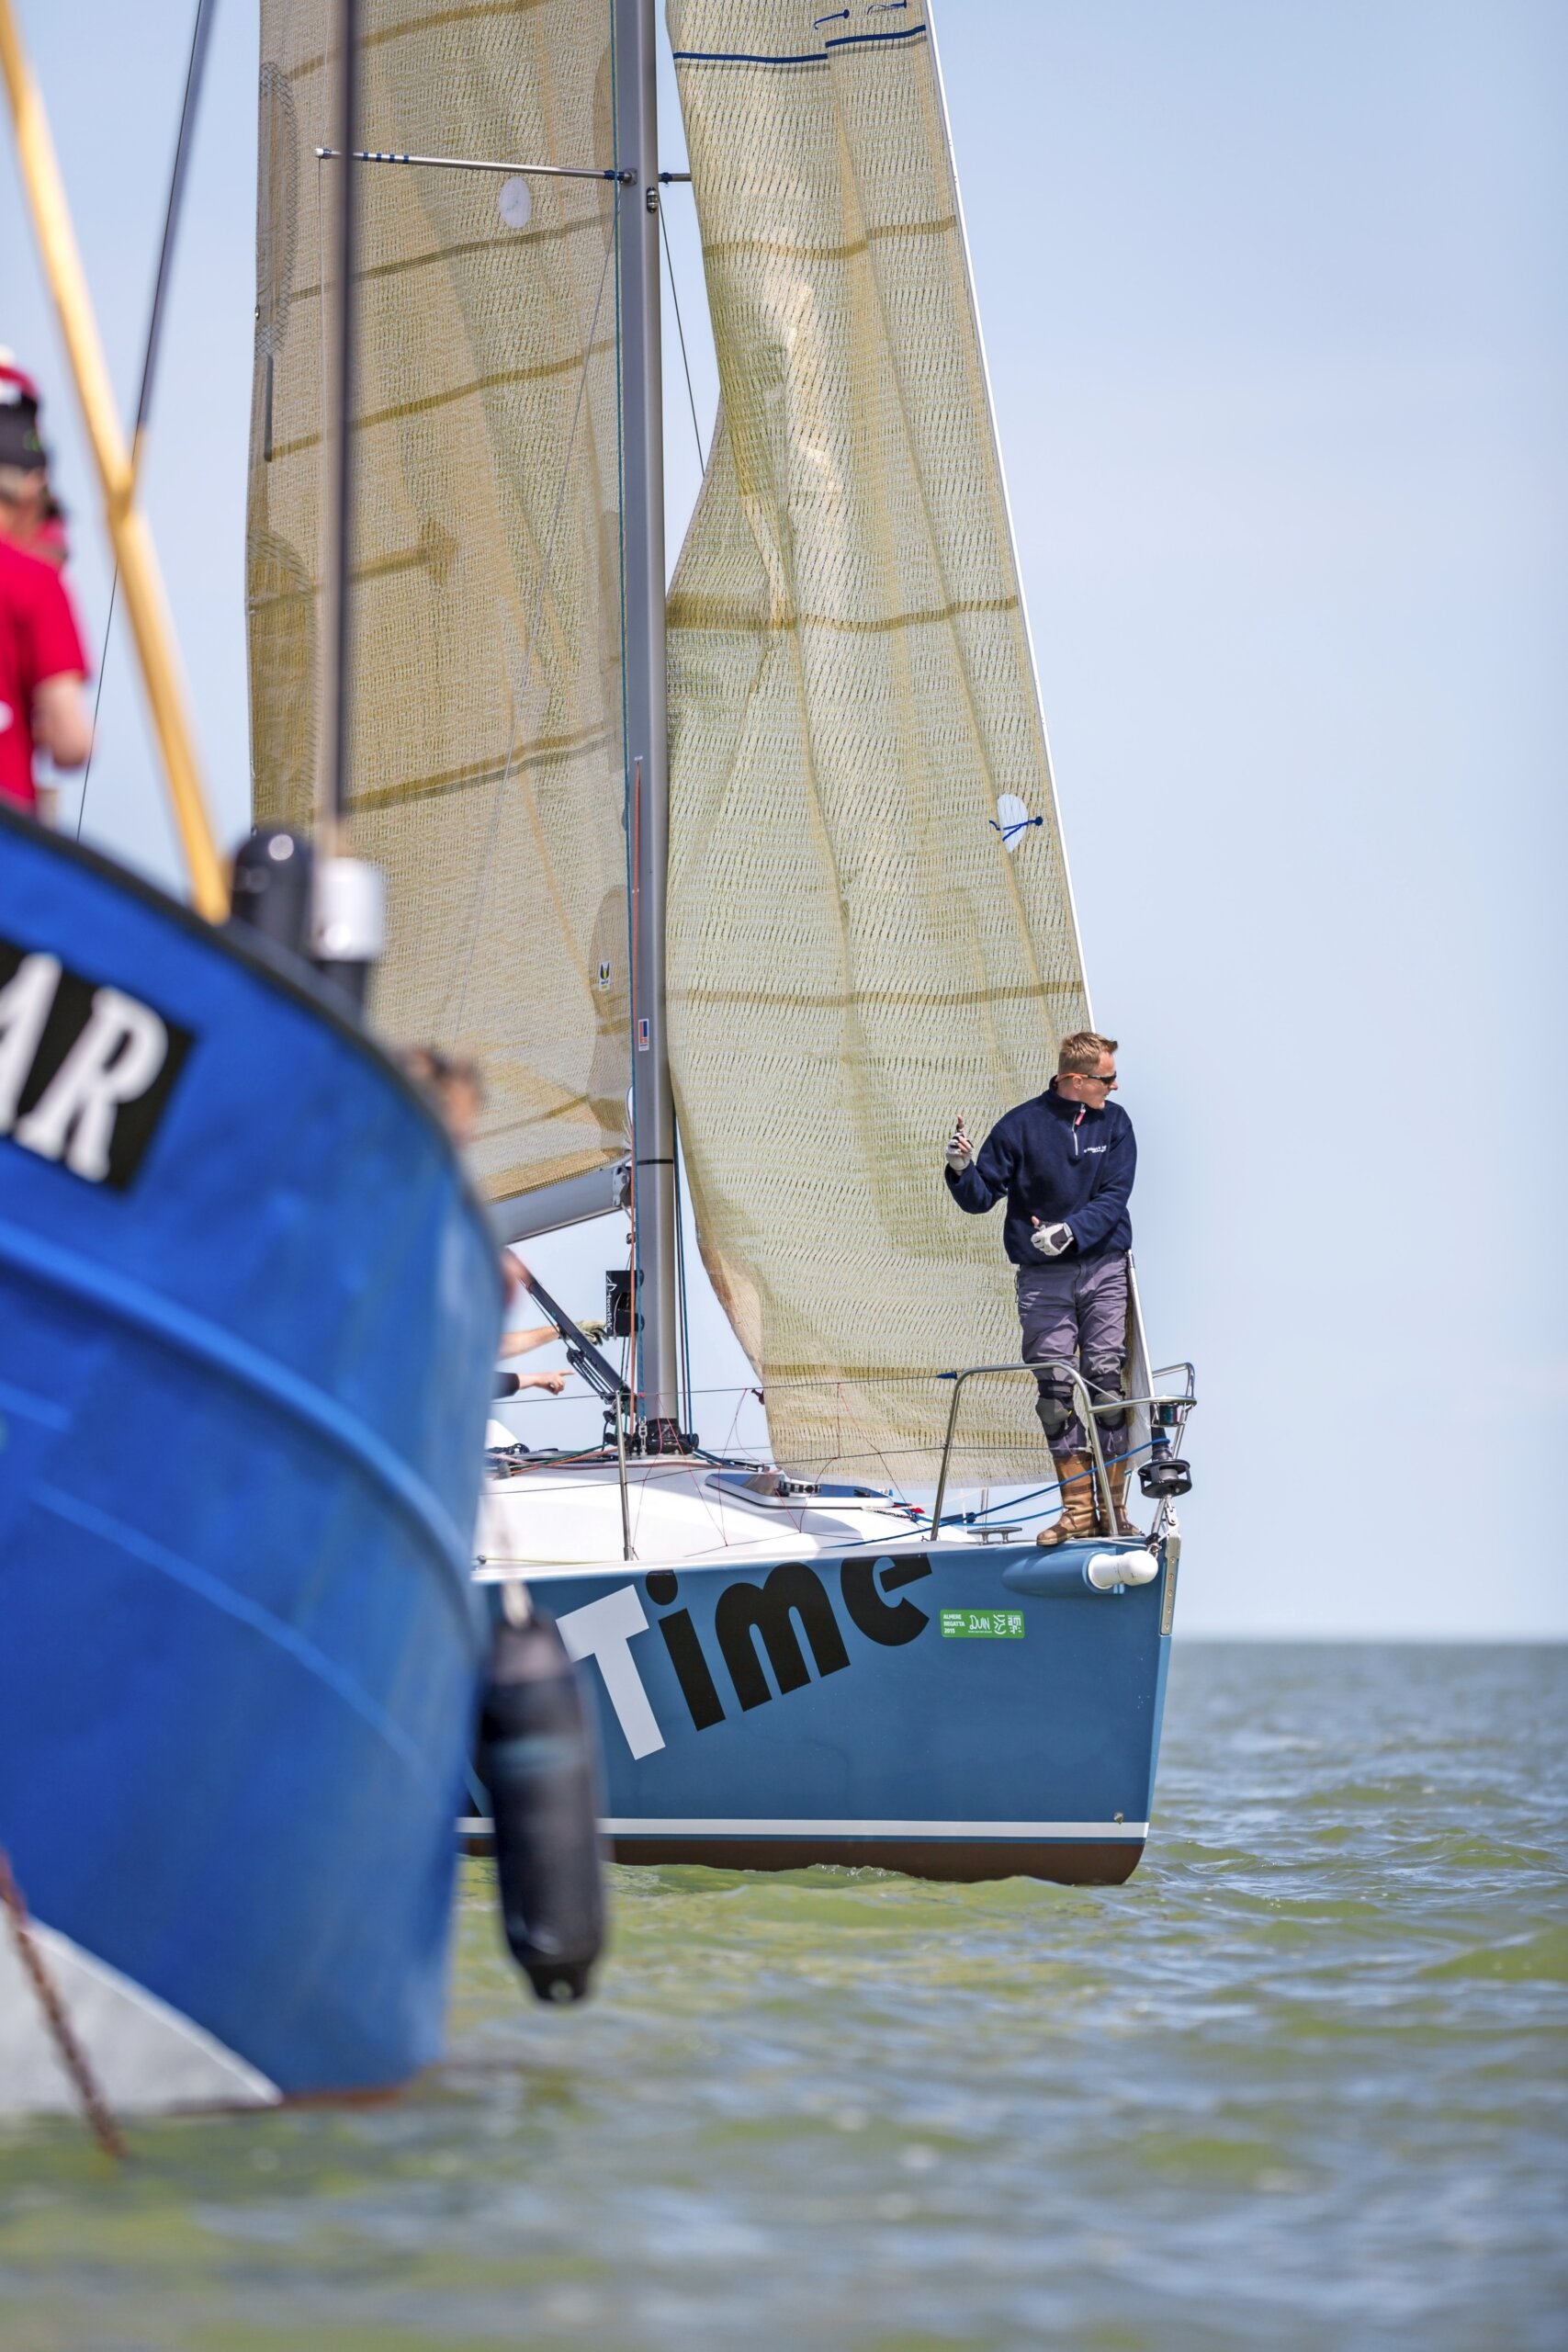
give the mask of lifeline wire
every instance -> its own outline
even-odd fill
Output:
[[[1040,1497],[1062,1491],[1062,1481],[1056,1481],[1006,1501],[996,1503],[971,1513],[944,1514],[940,1525],[979,1524],[998,1512],[1021,1510],[1025,1505]],[[1109,1469],[1112,1461],[1133,1462],[1141,1454],[1152,1452],[1152,1442],[1147,1442],[1106,1463]]]
[[[151,413],[152,391],[167,282],[206,52],[211,12],[206,0],[197,0],[179,126],[166,203],[163,233],[146,338],[131,452],[132,480],[139,476],[142,441]],[[80,841],[96,737],[97,723],[118,591],[118,564],[115,561],[94,700],[92,738],[85,770],[74,838]]]

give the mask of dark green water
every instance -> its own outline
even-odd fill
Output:
[[[1045,2345],[1118,2352],[1321,2345],[1468,2352],[1568,2346],[1564,2218],[1568,1923],[1562,1900],[1562,1822],[1568,1782],[1568,1651],[1231,1647],[1178,1652],[1153,1846],[1128,1887],[1091,1894],[1015,1883],[969,1891],[818,1871],[776,1879],[684,1871],[617,1872],[615,1957],[592,2008],[566,2016],[525,2007],[498,1951],[484,1870],[469,1866],[449,2064],[397,2105],[142,2127],[118,2177],[63,2127],[0,2134],[0,2344],[9,2352],[317,2346],[390,2352],[442,2347],[845,2347],[879,2352]]]

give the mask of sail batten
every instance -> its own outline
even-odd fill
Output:
[[[377,979],[376,1017],[391,1035],[474,1055],[489,1094],[475,1159],[487,1192],[509,1199],[610,1165],[625,1152],[630,1027],[621,674],[621,541],[613,182],[317,158],[334,135],[332,0],[264,0],[257,344],[248,550],[254,809],[264,821],[309,821],[314,764],[327,356],[322,333],[335,298],[325,221],[333,172],[360,171],[361,249],[355,292],[359,345],[352,570],[357,687],[349,793],[352,845],[388,874],[390,949]],[[610,0],[520,0],[414,9],[407,0],[365,0],[360,117],[367,148],[399,154],[518,158],[571,168],[614,164]]]
[[[942,1141],[960,1110],[975,1133],[1048,1081],[1061,1034],[1087,1021],[1088,1006],[929,25],[834,35],[792,0],[671,0],[669,8],[719,368],[720,420],[670,602],[671,810],[670,1004],[674,1075],[704,1262],[768,1394],[771,1437],[782,1464],[884,1464],[907,1479],[935,1460],[953,1393],[936,1373],[1016,1356],[1018,1326],[997,1223],[964,1217],[942,1184]],[[1024,1383],[966,1391],[962,1443],[974,1476],[1037,1471],[1041,1450]]]

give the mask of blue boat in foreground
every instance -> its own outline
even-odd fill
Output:
[[[554,1629],[517,1612],[494,1634],[469,1577],[502,1290],[493,1236],[453,1147],[463,1124],[427,1047],[428,1101],[366,1031],[362,1008],[388,941],[386,874],[353,849],[357,200],[350,173],[335,207],[337,375],[323,599],[311,625],[324,689],[310,792],[317,842],[285,824],[254,831],[227,870],[212,831],[136,480],[206,28],[199,21],[187,74],[132,448],[119,431],[39,100],[8,12],[0,6],[0,43],[24,183],[81,401],[193,899],[192,912],[114,864],[0,808],[0,2114],[81,2105],[102,2145],[118,2151],[112,2111],[386,2091],[435,2055],[443,2025],[457,1809],[473,1755],[494,1804],[506,1940],[540,1998],[581,1999],[603,1941],[594,1762],[573,1666]],[[355,154],[361,66],[358,9],[333,0],[340,149]],[[12,695],[82,684],[19,664]],[[407,906],[393,905],[393,941],[417,933]]]
[[[454,1861],[452,1836],[489,1635],[468,1577],[484,1422],[502,1307],[493,1245],[445,1131],[397,1069],[302,966],[207,922],[99,856],[0,813],[0,1835],[46,1962],[107,2099],[123,2109],[384,2090],[430,2060],[442,2035]],[[73,2094],[12,1944],[0,1930],[0,2110],[73,2105]]]

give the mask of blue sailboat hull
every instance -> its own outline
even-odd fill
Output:
[[[876,1556],[863,1550],[840,1558],[540,1578],[533,1598],[557,1617],[573,1654],[592,1659],[607,1782],[606,1827],[618,1860],[775,1868],[826,1861],[882,1866],[949,1880],[1027,1875],[1068,1882],[1119,1883],[1136,1867],[1151,1812],[1175,1589],[1176,1545],[1168,1546],[1153,1582],[1100,1592],[1084,1583],[1083,1563],[1105,1544],[1077,1545],[1065,1554],[938,1544]]]
[[[450,1821],[462,1781],[485,1636],[467,1573],[500,1305],[494,1248],[443,1131],[385,1057],[283,960],[215,933],[118,869],[18,821],[0,819],[0,1838],[35,1920],[159,2016],[170,2012],[280,2095],[371,2090],[400,2081],[434,2055],[442,2033],[452,1880]],[[66,1126],[51,1115],[87,1025],[125,1001],[145,1012],[168,1048],[153,1086],[118,1110],[106,1152],[90,1103]],[[60,968],[48,1023],[34,1018],[53,964]]]

